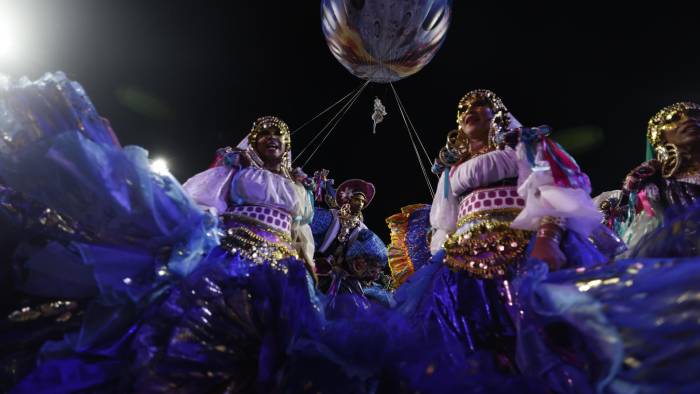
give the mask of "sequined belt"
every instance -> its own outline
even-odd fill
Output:
[[[507,276],[522,260],[531,235],[529,231],[517,230],[510,227],[511,223],[520,212],[525,204],[524,200],[518,196],[516,188],[512,186],[476,190],[460,201],[460,213],[457,225],[458,229],[455,233],[449,236],[444,245],[446,253],[444,263],[454,270],[466,271],[473,276],[482,279],[488,279]]]
[[[289,213],[272,207],[251,205],[242,205],[234,207],[226,214],[250,219],[272,228],[278,231],[289,233],[291,229],[292,217]]]
[[[492,188],[475,190],[463,198],[459,205],[458,223],[468,216],[472,216],[481,212],[495,210],[511,210],[515,209],[522,210],[525,206],[525,200],[518,195],[516,186],[501,186]]]
[[[226,222],[227,228],[225,233],[221,241],[221,247],[233,254],[238,254],[255,264],[268,264],[273,268],[286,272],[286,266],[279,264],[279,261],[290,257],[299,258],[298,254],[294,247],[290,236],[288,232],[282,232],[275,230],[268,226],[263,225],[248,220],[238,220],[244,216],[235,217],[228,217]]]

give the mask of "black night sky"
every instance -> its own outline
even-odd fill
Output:
[[[123,145],[142,145],[155,157],[166,157],[175,176],[182,181],[209,165],[217,147],[237,144],[258,115],[277,114],[295,128],[362,83],[332,58],[320,29],[319,1],[205,1],[0,0],[0,23],[17,51],[0,60],[0,72],[35,78],[48,71],[61,70],[82,84],[103,116],[109,118]],[[644,159],[644,136],[647,119],[662,106],[681,100],[700,100],[698,33],[693,11],[667,5],[668,15],[662,15],[657,8],[614,10],[597,5],[567,2],[559,7],[510,6],[505,3],[454,0],[454,19],[444,45],[427,68],[395,85],[431,156],[443,145],[446,132],[453,127],[457,100],[468,90],[482,87],[494,90],[524,125],[550,124],[555,130],[555,137],[569,148],[594,182],[594,193],[617,188],[627,171]],[[384,219],[408,204],[431,201],[397,108],[386,85],[371,84],[304,170],[329,169],[337,184],[348,178],[363,178],[376,184],[377,196],[364,215],[370,227],[388,241]],[[376,95],[383,99],[389,114],[374,136],[371,131],[372,98]],[[294,136],[293,146],[300,148],[325,124],[327,117],[313,123]]]

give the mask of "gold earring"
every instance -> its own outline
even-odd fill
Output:
[[[677,146],[673,144],[667,144],[663,146],[664,153],[662,157],[660,157],[661,165],[661,169],[662,177],[666,178],[670,178],[677,172],[680,167],[682,162],[682,158]]]

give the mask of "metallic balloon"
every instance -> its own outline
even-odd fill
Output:
[[[451,0],[321,0],[322,28],[329,48],[338,61],[355,76],[374,82],[385,83],[396,81],[416,73],[430,62],[444,41],[451,18]]]

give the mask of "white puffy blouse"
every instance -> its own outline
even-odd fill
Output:
[[[193,200],[202,208],[216,214],[224,213],[233,206],[240,205],[258,205],[271,207],[288,212],[293,218],[291,236],[295,246],[308,263],[313,263],[314,243],[309,223],[313,217],[313,202],[304,186],[288,178],[264,169],[251,166],[236,171],[224,166],[219,166],[207,170],[190,178],[183,186]]]

